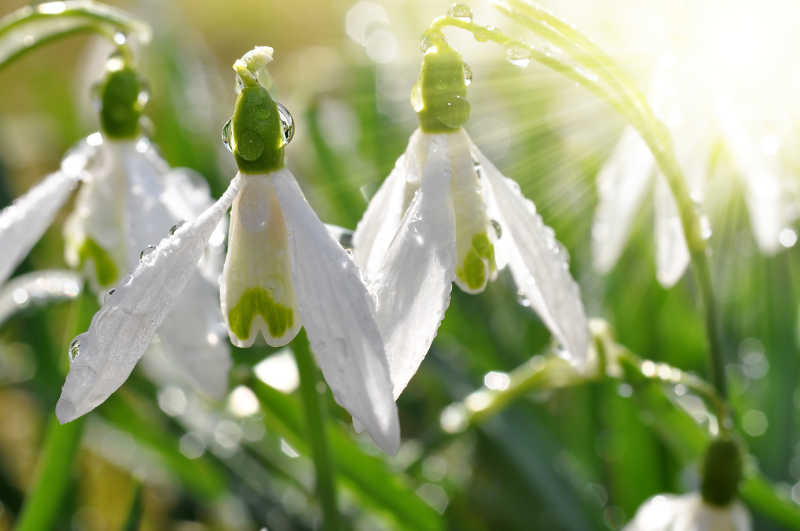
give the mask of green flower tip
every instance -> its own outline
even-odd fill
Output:
[[[470,72],[461,55],[446,43],[442,35],[427,35],[424,40],[426,48],[419,77],[411,93],[411,103],[417,113],[423,131],[431,133],[453,132],[459,129],[469,118],[470,106],[466,98],[466,89],[470,81]]]
[[[100,112],[101,129],[108,138],[126,139],[138,136],[140,129],[140,118],[149,97],[144,81],[125,59],[118,55],[113,55],[106,63],[106,75],[98,85],[98,90],[101,107]]]
[[[239,170],[244,173],[265,173],[283,168],[284,154],[284,147],[290,139],[293,128],[290,115],[274,101],[267,90],[271,83],[266,67],[272,60],[273,49],[265,46],[259,46],[248,52],[234,63],[233,68],[236,73],[240,89],[230,123],[223,131],[223,137],[226,144],[234,154]]]
[[[742,478],[742,455],[738,444],[730,438],[719,438],[711,442],[707,450],[703,464],[701,492],[705,502],[715,506],[724,507],[733,502],[737,495],[739,482]]]

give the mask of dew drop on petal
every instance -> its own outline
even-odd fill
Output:
[[[69,346],[68,352],[70,361],[72,362],[76,360],[80,353],[80,341],[77,337],[72,340]]]
[[[505,51],[507,60],[513,65],[523,68],[528,66],[531,60],[531,54],[529,49],[521,43],[517,42],[513,42],[506,45]]]
[[[502,227],[498,220],[492,219],[491,218],[490,222],[495,232],[497,240],[498,238],[499,240],[502,236]]]
[[[289,144],[293,138],[295,130],[294,120],[289,110],[280,103],[276,102],[277,108],[279,113],[279,117],[281,122],[284,140],[284,145]]]
[[[177,223],[173,225],[172,226],[169,230],[169,235],[174,235],[177,230],[183,225],[186,223],[182,220]]]
[[[116,289],[114,287],[106,292],[103,298],[103,299],[104,304],[108,299],[110,297],[116,292]]]
[[[448,16],[466,22],[472,22],[473,18],[473,13],[471,9],[468,5],[461,3],[456,3],[451,5],[447,12]]]
[[[146,256],[156,249],[155,245],[149,245],[145,247],[145,248],[141,250],[139,256],[139,260],[141,260]]]
[[[226,148],[229,152],[233,152],[232,143],[232,121],[230,118],[224,125],[222,130],[221,137],[222,141]]]

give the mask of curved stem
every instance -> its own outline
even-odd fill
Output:
[[[666,127],[655,115],[645,98],[635,85],[612,60],[599,47],[573,27],[540,7],[526,0],[494,0],[495,7],[509,17],[521,23],[543,38],[557,46],[581,67],[594,74],[614,95],[604,94],[604,99],[620,112],[640,134],[647,144],[667,182],[677,205],[682,226],[698,285],[708,340],[712,380],[719,395],[724,398],[727,394],[724,366],[724,357],[709,262],[707,245],[702,233],[701,223],[682,171],[676,159],[669,132]]]
[[[339,529],[340,524],[333,462],[326,434],[324,417],[326,413],[318,388],[320,381],[318,370],[313,358],[305,331],[301,331],[291,345],[295,357],[300,378],[300,392],[305,411],[311,450],[316,476],[316,489],[322,509],[324,518],[324,528],[329,531]]]
[[[0,20],[0,70],[26,53],[54,40],[78,33],[88,32],[100,35],[110,40],[127,61],[133,57],[127,42],[132,35],[142,42],[147,42],[150,37],[150,30],[148,26],[117,9],[103,4],[83,1],[59,1],[23,7]]]

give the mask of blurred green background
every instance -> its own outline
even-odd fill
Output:
[[[612,380],[524,397],[484,424],[452,438],[443,433],[439,419],[444,407],[480,387],[489,371],[509,371],[549,347],[549,334],[535,314],[520,304],[507,271],[479,297],[455,290],[452,304],[428,358],[398,402],[404,442],[399,455],[388,459],[352,432],[347,414],[329,401],[335,420],[330,429],[347,526],[358,529],[565,530],[620,529],[644,499],[662,491],[683,492],[696,488],[704,437],[689,415],[694,405],[674,389],[646,385],[640,389]],[[220,130],[231,112],[234,96],[231,62],[255,44],[275,47],[272,71],[278,99],[293,113],[297,133],[287,152],[288,162],[323,221],[353,229],[370,198],[402,152],[417,121],[407,99],[419,66],[419,36],[431,20],[448,9],[447,1],[180,1],[135,0],[113,3],[152,24],[155,41],[142,50],[141,72],[151,81],[151,135],[170,165],[192,167],[206,176],[218,195],[233,174],[233,161],[220,142]],[[137,486],[141,485],[142,529],[315,529],[320,522],[298,397],[254,382],[261,403],[256,412],[238,410],[236,397],[220,404],[204,402],[183,388],[158,388],[137,369],[125,386],[89,418],[57,529],[86,530],[120,529],[128,517]],[[520,69],[504,61],[503,50],[454,32],[451,40],[472,66],[470,135],[504,173],[517,180],[566,247],[589,314],[610,321],[619,341],[640,355],[706,375],[705,336],[690,274],[669,291],[656,284],[653,262],[652,205],[646,202],[622,259],[609,276],[597,275],[590,264],[591,223],[596,203],[595,176],[622,131],[623,120],[593,96],[538,65]],[[800,458],[796,287],[800,258],[795,248],[767,258],[759,254],[752,238],[744,202],[723,147],[713,159],[709,208],[714,234],[711,241],[735,415],[751,452],[784,497],[800,502]],[[91,37],[75,36],[32,52],[0,73],[0,201],[4,206],[56,167],[67,148],[97,128],[96,111],[89,94],[108,49]],[[30,309],[0,326],[0,530],[10,529],[32,482],[45,428],[52,417],[72,329],[69,303]],[[635,0],[581,3],[554,0],[546,3],[565,15],[582,14],[575,22],[636,76],[646,80],[648,59],[636,42],[647,33],[626,31],[622,10],[646,10]],[[65,267],[58,221],[18,270]],[[282,355],[259,347],[234,352],[239,375],[265,358]],[[478,22],[514,28],[482,2],[471,2]],[[673,9],[670,2],[647,2],[647,12],[656,19]],[[756,529],[781,529],[753,507]],[[21,1],[0,0],[0,15],[26,4]]]

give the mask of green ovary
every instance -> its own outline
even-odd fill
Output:
[[[267,291],[261,288],[249,288],[243,292],[238,302],[228,313],[229,326],[231,331],[239,338],[244,341],[250,337],[252,323],[256,315],[260,315],[266,324],[270,335],[275,338],[283,336],[294,324],[293,309],[275,301]]]
[[[114,284],[118,278],[118,269],[111,255],[101,246],[94,240],[90,238],[85,238],[78,248],[78,254],[80,266],[84,267],[89,260],[93,262],[97,282],[99,286],[104,287]]]
[[[486,233],[479,233],[473,237],[471,247],[464,257],[461,267],[457,269],[456,273],[460,281],[471,290],[480,290],[486,285],[487,277],[486,264],[488,263],[490,271],[494,271],[496,267],[494,253],[494,248]]]

